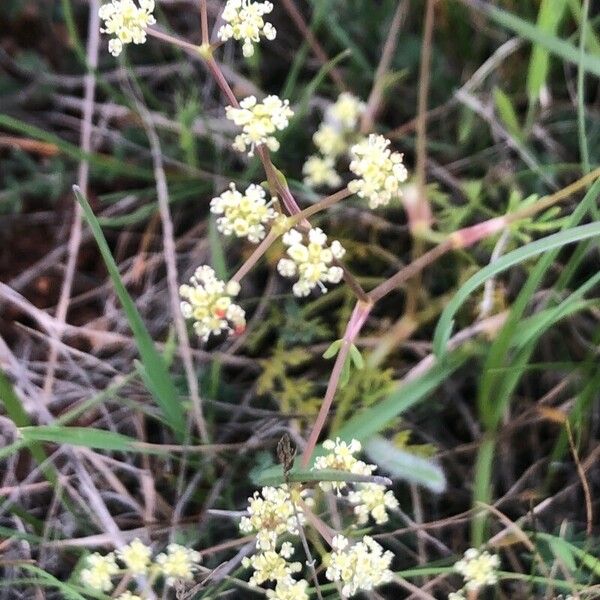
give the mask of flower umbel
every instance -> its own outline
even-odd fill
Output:
[[[241,519],[240,524],[240,531],[247,533],[256,532],[257,538],[256,544],[259,550],[274,550],[277,543],[278,536],[288,533],[294,535],[298,535],[298,521],[304,524],[304,515],[300,506],[296,505],[296,511],[287,485],[277,487],[266,486],[262,488],[261,492],[256,491],[253,496],[248,499],[248,516]]]
[[[284,244],[288,247],[287,252],[288,258],[282,258],[279,262],[277,267],[280,274],[285,277],[298,277],[298,281],[293,285],[293,294],[299,297],[307,296],[317,285],[324,292],[328,291],[323,283],[339,283],[343,276],[343,270],[338,266],[333,265],[334,260],[342,258],[345,253],[344,249],[337,240],[332,242],[331,246],[327,246],[327,237],[320,228],[311,228],[307,234],[308,242],[303,244],[303,235],[295,229],[288,231],[282,238]]]
[[[338,187],[343,181],[335,169],[335,162],[333,158],[329,156],[325,157],[321,157],[317,155],[312,155],[307,160],[303,166],[304,183],[310,187],[316,188],[325,186],[331,188]]]
[[[288,560],[293,554],[293,545],[289,542],[284,542],[279,552],[272,550],[268,550],[256,554],[249,558],[245,557],[242,562],[243,566],[247,567],[251,566],[255,571],[249,581],[250,586],[258,586],[267,581],[293,583],[292,575],[302,570],[302,564],[299,562],[288,562]]]
[[[323,444],[323,448],[330,452],[324,456],[316,457],[314,468],[316,470],[337,470],[349,472],[362,475],[369,475],[377,468],[373,465],[369,465],[359,460],[353,455],[361,451],[361,445],[359,441],[353,439],[349,444],[337,437],[336,440],[326,440]],[[321,482],[319,485],[323,490],[328,491],[333,489],[338,493],[347,487],[346,482]]]
[[[114,553],[110,553],[104,556],[98,553],[93,553],[86,558],[86,568],[81,571],[80,577],[83,584],[93,589],[104,592],[108,592],[113,589],[112,577],[120,571],[115,559]]]
[[[139,0],[139,6],[132,0],[113,0],[99,8],[99,18],[105,22],[101,32],[114,36],[109,42],[109,51],[115,57],[121,54],[124,45],[132,43],[137,44],[143,44],[146,40],[146,30],[148,26],[153,25],[156,21],[152,13],[155,5],[154,0]]]
[[[125,565],[129,572],[135,575],[141,575],[146,573],[150,564],[152,549],[136,538],[129,544],[117,551],[117,556]]]
[[[226,106],[226,117],[242,128],[242,133],[236,136],[233,146],[237,151],[244,152],[249,148],[248,155],[252,156],[256,145],[264,144],[273,152],[278,151],[280,144],[273,135],[276,131],[285,129],[294,113],[290,108],[288,100],[281,100],[277,95],[269,95],[261,103],[253,96],[249,96],[240,102],[240,108]]]
[[[406,180],[408,175],[405,167],[402,162],[403,155],[389,150],[390,141],[380,135],[371,134],[368,138],[354,145],[351,150],[352,160],[349,168],[358,178],[351,181],[348,186],[351,192],[355,193],[360,197],[368,200],[370,208],[374,209],[388,204],[393,198],[401,195],[400,184]]]
[[[277,213],[271,205],[273,199],[267,204],[265,191],[260,185],[250,184],[244,194],[237,190],[235,184],[231,183],[228,190],[224,191],[221,195],[212,199],[210,205],[211,212],[217,215],[222,215],[217,218],[217,229],[226,236],[234,235],[239,238],[246,238],[253,243],[259,243],[266,235],[265,224],[276,217]]]
[[[189,284],[180,286],[180,293],[183,299],[181,303],[181,309],[185,318],[194,320],[194,329],[204,342],[213,334],[217,335],[224,331],[239,333],[243,332],[246,324],[245,317],[245,311],[238,305],[232,302],[232,298],[238,295],[240,288],[239,283],[232,281],[227,284],[217,278],[213,269],[204,264],[197,269]]]
[[[389,568],[393,557],[392,551],[385,551],[372,537],[364,536],[362,541],[351,546],[347,538],[338,535],[333,538],[332,545],[333,550],[329,558],[329,565],[326,572],[326,577],[331,581],[342,583],[342,594],[346,597],[352,596],[360,590],[371,590],[384,583],[391,581],[392,574]]]
[[[454,565],[455,570],[461,574],[465,580],[465,588],[468,590],[475,590],[481,587],[497,583],[498,579],[497,571],[500,565],[499,557],[486,551],[480,551],[474,548],[470,548],[464,554],[463,558]]]
[[[366,104],[349,92],[342,92],[335,103],[329,106],[325,114],[325,121],[333,125],[337,125],[339,129],[348,130],[352,130],[356,128],[358,121],[364,111]]]
[[[259,42],[261,36],[269,40],[274,40],[276,36],[276,31],[272,24],[264,21],[263,16],[273,11],[273,4],[267,1],[263,2],[253,2],[249,0],[228,0],[222,12],[222,17],[225,23],[219,30],[217,35],[223,42],[232,39],[243,41],[242,49],[244,57],[251,57],[254,53],[254,44]]]
[[[201,559],[200,553],[180,545],[172,543],[168,545],[165,553],[159,554],[156,558],[156,562],[160,572],[165,578],[167,585],[174,585],[177,580],[191,580],[196,570]]]
[[[354,505],[354,513],[358,516],[358,525],[365,525],[368,521],[370,515],[378,525],[386,524],[389,520],[387,509],[393,510],[398,508],[399,504],[398,501],[391,490],[386,490],[385,486],[378,484],[368,483],[366,484],[357,484],[357,489],[352,491],[348,495],[348,499],[350,503]]]

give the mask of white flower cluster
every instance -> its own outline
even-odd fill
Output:
[[[328,107],[325,113],[323,121],[314,135],[313,140],[321,155],[313,155],[308,158],[303,167],[304,183],[312,188],[325,187],[335,188],[341,184],[341,178],[335,169],[335,160],[349,149],[352,139],[355,135],[359,119],[365,107],[364,103],[348,92],[343,92],[338,98],[336,102]]]
[[[302,525],[304,521],[304,515],[300,506],[296,503],[296,510],[287,485],[277,487],[266,486],[262,488],[261,492],[255,491],[253,496],[248,499],[248,516],[241,517],[240,530],[244,533],[256,533],[257,537],[256,545],[258,550],[273,550],[277,544],[278,537],[284,534],[298,535],[298,519]]]
[[[265,22],[263,16],[273,11],[273,4],[267,1],[261,2],[253,2],[249,0],[228,0],[222,12],[222,17],[225,23],[219,30],[217,35],[223,42],[232,39],[243,41],[242,49],[244,57],[251,57],[254,53],[254,43],[259,43],[261,35],[268,40],[274,40],[276,36],[276,30],[271,23]]]
[[[100,32],[115,36],[109,42],[109,52],[115,57],[121,54],[124,45],[132,43],[137,44],[143,44],[146,40],[146,28],[156,22],[153,13],[155,5],[154,0],[139,0],[139,8],[133,0],[113,0],[109,3],[101,6],[99,10],[99,17],[105,23]]]
[[[371,134],[368,138],[354,145],[351,149],[352,160],[350,164],[350,169],[358,178],[351,181],[348,186],[349,190],[360,197],[368,200],[371,209],[387,205],[392,199],[401,195],[400,184],[407,179],[408,173],[402,162],[404,155],[389,150],[390,141],[380,135]]]
[[[249,582],[253,587],[271,581],[276,583],[275,590],[267,590],[267,596],[276,600],[309,600],[306,590],[308,583],[304,580],[295,581],[292,575],[302,570],[302,564],[298,562],[288,562],[293,554],[293,545],[289,542],[283,542],[279,551],[277,551],[278,537],[285,534],[298,535],[298,526],[305,523],[304,513],[297,501],[304,493],[297,490],[290,490],[286,484],[278,487],[265,486],[248,499],[248,516],[242,517],[239,527],[242,533],[256,533],[256,545],[258,552],[249,558],[244,558],[242,565],[255,569]]]
[[[370,516],[380,525],[389,522],[388,510],[394,510],[400,505],[391,490],[386,490],[385,486],[375,483],[356,483],[348,494],[347,499],[354,507],[354,513],[357,517],[359,525],[366,525]],[[376,465],[367,464],[353,456],[361,450],[361,443],[354,439],[348,444],[339,438],[335,440],[327,440],[323,443],[323,447],[330,452],[326,455],[318,457],[315,462],[314,470],[339,470],[361,475],[370,475],[377,469]],[[348,486],[345,482],[321,482],[320,487],[326,491],[335,490],[338,494]]]
[[[248,149],[248,155],[252,157],[256,145],[264,144],[273,152],[278,151],[280,144],[273,134],[277,131],[285,129],[294,113],[290,108],[288,100],[281,100],[277,95],[269,95],[262,102],[258,102],[255,96],[250,96],[240,101],[240,108],[226,106],[226,117],[242,128],[242,133],[236,136],[233,147],[240,152],[244,152]]]
[[[304,237],[298,230],[292,229],[284,234],[282,241],[287,247],[287,254],[289,258],[283,258],[278,262],[277,269],[282,276],[291,278],[298,277],[298,281],[293,285],[293,294],[299,297],[307,296],[317,285],[324,292],[328,291],[323,283],[339,283],[343,276],[343,271],[340,267],[333,265],[334,259],[339,259],[344,256],[345,250],[337,240],[332,241],[331,246],[327,246],[327,236],[320,228],[311,228],[307,235],[308,239],[307,244],[303,243]]]
[[[98,553],[91,554],[86,559],[86,565],[80,574],[81,582],[87,587],[100,592],[110,592],[113,588],[112,578],[119,574],[127,574],[133,576],[147,575],[151,578],[163,577],[167,585],[174,585],[177,580],[191,580],[200,560],[200,553],[177,544],[169,544],[165,553],[158,554],[153,564],[151,548],[136,538],[129,544],[120,549],[116,553],[110,553],[104,556]],[[140,597],[129,592],[125,592],[119,596],[117,600],[141,600]],[[119,567],[117,559],[123,563],[123,568]]]
[[[159,554],[156,558],[156,563],[160,572],[165,578],[167,585],[173,585],[178,581],[191,581],[201,559],[200,553],[196,551],[174,543],[172,543],[167,546],[166,552]]]
[[[197,268],[194,275],[190,280],[190,285],[181,285],[180,294],[184,300],[181,303],[181,309],[185,318],[194,320],[193,326],[197,334],[206,342],[211,334],[217,335],[224,331],[228,333],[232,331],[239,334],[244,331],[246,324],[244,310],[238,305],[232,302],[232,297],[237,296],[240,290],[239,283],[232,281],[227,284],[217,278],[214,270],[210,266],[204,265]]]
[[[463,558],[454,564],[454,569],[463,576],[465,583],[465,590],[472,591],[488,585],[495,585],[498,580],[498,576],[497,571],[500,565],[499,557],[486,551],[480,551],[474,548],[470,548],[464,554]]]
[[[392,551],[385,551],[372,537],[364,536],[361,542],[350,545],[348,539],[338,534],[332,541],[332,552],[329,558],[326,576],[330,581],[342,583],[342,596],[347,597],[352,596],[361,590],[368,591],[392,580],[392,573],[389,568],[393,557]]]
[[[234,235],[239,238],[246,238],[251,242],[256,244],[262,240],[266,234],[265,224],[276,217],[277,213],[271,205],[274,199],[267,203],[265,190],[261,186],[254,184],[249,185],[244,194],[237,190],[235,184],[231,183],[228,190],[224,191],[221,195],[212,199],[210,205],[211,212],[217,215],[222,215],[217,218],[217,229],[226,236]]]

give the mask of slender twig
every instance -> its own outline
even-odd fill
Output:
[[[87,158],[91,151],[92,129],[92,123],[96,85],[96,78],[95,74],[98,64],[100,29],[98,10],[99,6],[98,0],[91,0],[89,7],[89,17],[88,36],[86,52],[87,70],[84,80],[84,104],[81,134],[81,150]],[[75,209],[68,245],[68,257],[63,281],[57,306],[56,317],[60,323],[66,322],[72,288],[82,236],[82,210],[77,202]],[[56,333],[57,339],[52,336],[49,356],[43,391],[46,398],[51,394],[53,385],[58,353],[58,346],[55,341],[60,341],[60,334]],[[79,186],[85,193],[88,187],[89,173],[89,160],[85,157],[79,164],[78,176],[77,180]]]
[[[565,419],[565,427],[570,447],[582,486],[584,495],[586,514],[587,519],[586,532],[588,537],[592,535],[594,518],[592,504],[592,499],[588,482],[583,468],[579,459],[569,420]]]
[[[405,0],[400,0],[395,11],[374,78],[374,82],[361,119],[360,128],[361,133],[367,133],[373,129],[374,122],[380,108],[385,86],[386,75],[389,70],[397,44],[399,32],[405,17],[409,3]]]
[[[263,239],[250,256],[242,265],[238,270],[231,278],[232,281],[240,282],[267,251],[274,241],[279,237],[280,233],[274,229],[271,229],[265,238]]]
[[[173,318],[180,345],[180,350],[191,400],[195,423],[203,443],[208,443],[209,439],[208,431],[204,417],[198,382],[193,360],[187,328],[184,318],[179,308],[180,303],[175,238],[173,225],[169,205],[169,193],[166,175],[164,169],[160,141],[155,129],[150,113],[133,89],[132,94],[143,123],[151,148],[158,203],[163,235],[164,257],[166,268],[167,284]]]
[[[209,44],[208,14],[207,11],[207,0],[200,0],[201,31],[202,41],[203,46],[208,46]]]

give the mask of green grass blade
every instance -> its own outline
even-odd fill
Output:
[[[522,262],[546,252],[576,242],[600,236],[600,223],[592,223],[554,234],[526,245],[505,255],[493,263],[482,269],[470,278],[458,291],[443,311],[436,327],[433,344],[435,353],[440,357],[444,354],[447,341],[451,335],[455,315],[473,291],[482,285],[489,279]]]
[[[131,328],[146,372],[153,396],[163,412],[165,418],[173,430],[182,435],[185,427],[185,414],[176,389],[170,376],[164,359],[156,349],[153,342],[133,301],[123,283],[117,266],[98,222],[88,202],[79,189],[75,185],[74,192],[93,234]]]
[[[576,65],[580,64],[585,71],[600,77],[600,59],[584,52],[581,62],[578,49],[568,42],[547,33],[538,27],[506,11],[496,7],[490,3],[478,2],[474,6],[482,11],[491,19],[499,25],[508,29],[531,42],[538,45],[566,61]]]
[[[549,70],[550,60],[550,55],[548,50],[541,45],[536,43],[533,48],[528,70],[527,83],[527,90],[530,101],[537,101],[541,89],[546,82]],[[537,27],[543,32],[551,36],[555,36],[564,15],[567,4],[567,0],[542,0],[538,14]]]
[[[373,482],[392,483],[383,477],[364,475],[338,470],[318,470],[294,469],[289,472],[287,477],[290,482],[315,483],[320,482],[361,482],[366,483]],[[253,482],[258,486],[271,485],[281,485],[285,480],[281,466],[278,465],[260,473],[253,478]]]

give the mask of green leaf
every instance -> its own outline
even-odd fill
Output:
[[[375,482],[388,485],[391,483],[387,478],[383,477],[364,475],[338,470],[320,470],[292,469],[288,474],[288,480],[291,482],[312,483],[323,482],[361,482],[366,483]],[[282,467],[278,465],[260,473],[253,479],[253,483],[258,486],[269,485],[279,485],[285,482]]]
[[[353,343],[350,348],[350,357],[354,365],[357,370],[361,370],[365,367],[365,363],[361,353]]]
[[[523,137],[517,115],[511,100],[508,95],[503,92],[500,88],[496,87],[494,89],[494,99],[499,115],[507,130],[512,136],[522,141]]]
[[[498,24],[512,31],[518,35],[546,49],[551,53],[566,61],[576,65],[580,62],[578,49],[568,42],[547,33],[538,27],[506,11],[487,3],[478,1],[472,5],[481,11]],[[584,53],[581,62],[582,68],[586,71],[600,77],[600,60],[595,56]]]
[[[421,485],[436,493],[443,493],[446,488],[446,480],[443,470],[435,462],[399,449],[392,443],[382,437],[378,436],[369,440],[363,448],[372,461],[394,477]]]
[[[131,297],[123,284],[118,268],[97,220],[87,200],[78,187],[74,186],[74,193],[82,208],[87,221],[93,234],[112,281],[117,295],[123,307],[130,327],[133,333],[148,380],[150,390],[171,428],[179,434],[183,434],[185,426],[185,414],[176,389],[170,376],[165,361],[156,348]]]
[[[338,339],[330,344],[326,351],[321,355],[326,359],[330,359],[337,355],[342,344],[342,340]]]
[[[549,51],[543,46],[539,44],[535,44],[533,48],[529,65],[527,84],[528,95],[531,100],[537,100],[541,89],[546,81],[549,69]],[[567,0],[542,0],[538,14],[537,25],[540,31],[551,36],[554,36],[563,17],[567,4]]]
[[[436,327],[433,344],[436,355],[440,356],[444,354],[445,348],[452,331],[455,315],[473,291],[482,285],[489,279],[522,262],[550,250],[579,241],[592,238],[600,235],[600,223],[592,223],[560,232],[526,245],[503,256],[491,264],[482,269],[465,282],[445,308]]]
[[[447,355],[444,361],[440,361],[420,377],[409,382],[401,385],[384,400],[362,411],[349,420],[335,435],[345,440],[356,439],[360,441],[364,441],[375,435],[391,424],[399,415],[422,401],[447,378],[466,361],[468,354],[463,352],[455,352]]]

